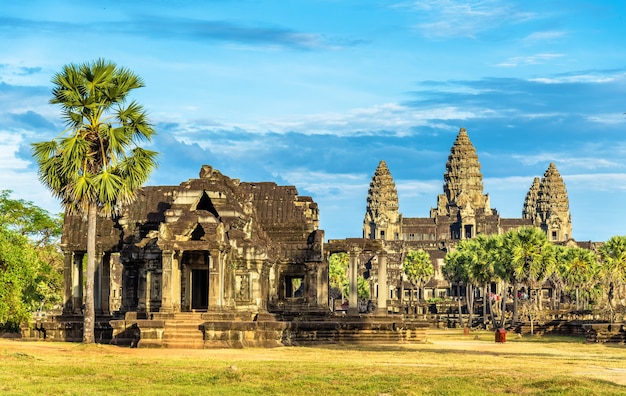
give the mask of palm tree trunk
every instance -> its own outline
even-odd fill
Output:
[[[486,330],[487,328],[487,305],[489,301],[489,297],[487,291],[487,284],[484,284],[483,289],[483,305],[482,309],[483,319],[483,324],[485,328]]]
[[[461,327],[465,327],[462,312],[461,298],[460,291],[460,285],[457,281],[457,298],[459,323]]]
[[[502,289],[501,307],[500,311],[501,316],[500,321],[499,328],[503,328],[505,327],[506,317],[506,307],[508,296],[508,284],[505,282],[503,282]]]
[[[468,313],[467,327],[470,328],[472,327],[473,312],[474,304],[474,290],[472,285],[468,284],[466,288],[466,294]]]
[[[512,326],[513,326],[517,323],[518,313],[518,300],[519,300],[518,296],[519,290],[519,286],[517,282],[514,283],[513,292],[513,303],[512,322]]]
[[[87,242],[87,263],[86,276],[85,299],[83,335],[83,343],[95,343],[95,336],[94,332],[95,324],[94,289],[96,245],[97,206],[95,203],[90,203],[88,207],[88,219]]]

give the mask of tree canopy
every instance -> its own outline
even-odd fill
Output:
[[[31,313],[38,309],[51,308],[62,299],[62,262],[61,253],[58,248],[58,239],[61,233],[61,221],[59,216],[55,216],[27,201],[10,199],[11,191],[5,190],[0,193],[0,329],[17,331],[22,323],[28,320]]]
[[[38,164],[40,180],[61,202],[66,211],[86,214],[88,223],[87,238],[87,265],[86,276],[83,343],[95,343],[94,330],[95,323],[94,290],[97,215],[113,215],[124,205],[133,201],[137,191],[148,179],[156,164],[157,152],[143,148],[141,144],[150,141],[155,132],[143,107],[134,101],[126,101],[133,90],[144,86],[143,80],[131,71],[103,59],[99,59],[92,62],[65,65],[52,79],[54,86],[50,103],[59,106],[67,127],[59,136],[49,141],[33,143],[33,155]]]

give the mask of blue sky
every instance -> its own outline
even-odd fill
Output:
[[[210,164],[228,176],[246,181],[273,181],[282,185],[295,185],[301,195],[310,195],[320,204],[321,227],[331,239],[360,236],[369,182],[379,161],[385,159],[398,187],[401,213],[406,217],[426,217],[442,190],[446,159],[460,127],[466,127],[478,153],[490,205],[504,217],[520,217],[524,199],[534,177],[541,176],[553,161],[567,183],[575,239],[600,241],[626,233],[626,52],[626,2],[618,1],[389,0],[231,1],[111,1],[103,3],[40,0],[25,2],[3,2],[0,6],[0,189],[14,190],[13,197],[26,199],[54,212],[61,210],[53,198],[38,182],[28,143],[51,139],[64,129],[58,109],[49,104],[52,76],[68,63],[80,63],[102,57],[139,73],[147,85],[132,96],[146,107],[159,134],[151,145],[161,153],[159,168],[148,184],[176,185],[197,175],[202,164]]]

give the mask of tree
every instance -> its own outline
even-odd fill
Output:
[[[155,133],[142,106],[134,101],[126,102],[131,91],[144,86],[142,79],[126,68],[122,68],[111,62],[99,59],[93,62],[65,65],[61,72],[54,75],[51,104],[59,105],[67,127],[61,134],[52,140],[33,144],[33,155],[38,163],[40,180],[60,200],[66,212],[86,215],[88,224],[87,241],[87,259],[83,339],[83,343],[93,343],[95,322],[94,289],[96,243],[96,224],[98,215],[109,216],[119,211],[120,207],[133,201],[136,193],[147,180],[155,167],[157,153],[140,147],[139,143],[148,142]]]
[[[21,235],[28,237],[36,246],[42,246],[56,243],[61,234],[62,223],[60,215],[54,216],[45,210],[28,201],[11,199],[9,195],[13,192],[9,190],[0,190],[0,225],[5,225],[11,230],[15,231]]]
[[[411,250],[406,255],[403,262],[403,272],[413,287],[417,286],[420,293],[420,299],[423,300],[424,296],[424,291],[423,289],[426,283],[432,276],[434,272],[434,268],[429,254],[420,248],[419,250],[415,251]]]
[[[526,303],[531,321],[531,334],[533,334],[533,326],[535,303],[539,305],[539,301],[532,302],[532,289],[542,283],[552,273],[555,260],[555,251],[554,246],[547,239],[546,235],[541,229],[534,227],[523,227],[517,230],[509,231],[505,237],[503,245],[506,257],[511,266],[510,268],[513,280],[516,284],[523,283],[528,294],[528,299]],[[517,301],[514,300],[514,320],[515,322]],[[517,299],[517,294],[513,298]]]
[[[580,299],[581,289],[586,296],[585,288],[590,289],[590,283],[593,279],[597,271],[597,258],[593,251],[576,247],[567,248],[564,258],[563,278],[566,285],[575,291],[576,306],[576,310],[580,309]]]
[[[333,299],[342,298],[343,301],[344,291],[348,284],[347,272],[349,264],[349,257],[347,253],[344,252],[340,253],[336,253],[329,256],[329,277],[330,295]]]
[[[600,270],[607,290],[607,297],[611,323],[615,320],[616,311],[615,306],[615,301],[617,298],[621,287],[626,280],[626,236],[612,236],[605,244],[601,246],[600,251],[602,262]]]
[[[451,284],[455,284],[457,289],[457,297],[459,320],[460,327],[465,327],[463,319],[461,301],[461,295],[460,288],[462,283],[466,285],[466,288],[469,284],[469,275],[467,271],[466,261],[466,257],[462,252],[455,250],[447,253],[444,260],[445,264],[442,271],[444,276]],[[471,326],[471,311],[470,313],[468,326]],[[466,294],[468,301],[468,310],[469,308],[469,296]]]
[[[62,262],[58,244],[61,227],[60,217],[51,216],[48,212],[27,201],[10,199],[10,190],[0,191],[0,330],[17,331],[22,323],[28,319],[31,313],[38,309],[51,308],[62,299]]]

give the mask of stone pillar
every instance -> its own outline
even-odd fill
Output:
[[[328,282],[329,278],[328,273],[328,266],[323,266],[319,263],[316,268],[317,286],[317,303],[319,306],[328,307],[329,305],[329,286]]]
[[[71,281],[72,309],[73,313],[78,314],[82,314],[83,300],[83,267],[82,263],[84,255],[84,253],[75,254],[75,252],[72,256],[71,275]]]
[[[389,292],[387,281],[387,254],[384,250],[378,253],[378,297],[377,304],[378,302],[377,315],[387,315],[387,300]]]
[[[74,253],[71,251],[64,251],[64,295],[63,314],[70,314],[74,312],[73,287],[73,267]]]
[[[349,299],[348,314],[353,315],[358,314],[358,256],[361,251],[357,248],[352,248],[349,253],[349,272],[348,276],[349,278]]]
[[[220,310],[224,304],[224,276],[223,253],[218,249],[213,249],[210,251],[209,266],[209,310]]]
[[[175,299],[176,301],[175,292],[175,272],[177,268],[174,257],[175,252],[172,250],[163,250],[161,256],[162,276],[161,289],[162,287],[161,294],[162,299],[161,304],[160,311],[170,313],[175,311]]]
[[[111,254],[104,254],[102,262],[101,283],[101,294],[102,298],[101,303],[101,310],[104,315],[110,315],[111,313],[110,305],[111,285],[110,277],[111,263]]]
[[[95,259],[94,287],[94,310],[96,314],[103,314],[102,305],[102,288],[103,260],[103,256],[102,252],[97,252]]]
[[[112,253],[109,259],[109,312],[112,313],[120,310],[122,301],[122,276],[123,270],[120,258],[120,252]]]

